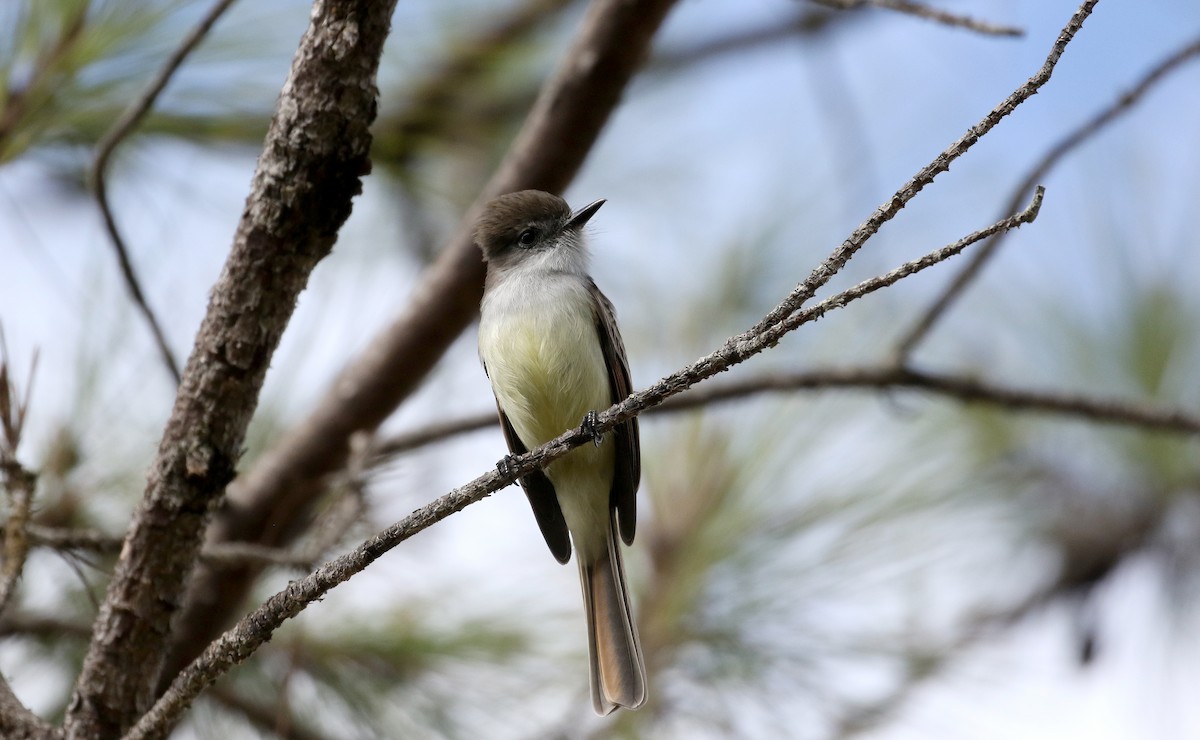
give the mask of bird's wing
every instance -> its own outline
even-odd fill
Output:
[[[616,448],[614,477],[610,497],[610,505],[616,510],[620,536],[627,545],[633,542],[636,526],[636,494],[640,479],[640,441],[637,417],[633,417],[614,428]],[[633,390],[624,345],[617,325],[613,306],[593,282],[588,283],[593,297],[597,331],[607,366],[612,404],[624,400]]]

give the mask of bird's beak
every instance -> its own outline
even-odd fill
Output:
[[[566,225],[566,228],[574,229],[578,229],[582,228],[607,200],[600,199],[584,207],[573,214]]]

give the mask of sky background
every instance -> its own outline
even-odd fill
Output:
[[[638,388],[689,362],[765,313],[904,182],[1037,70],[1076,4],[1049,0],[941,2],[948,10],[1027,29],[1023,38],[990,38],[886,11],[865,12],[827,32],[636,80],[566,197],[573,205],[608,198],[591,231],[596,281],[616,304]],[[1069,365],[1087,375],[1087,390],[1115,394],[1131,390],[1118,368],[1080,359],[1067,336],[1103,336],[1121,321],[1123,297],[1153,287],[1171,291],[1200,314],[1194,208],[1200,197],[1200,66],[1195,60],[1171,75],[1129,114],[1089,142],[1046,178],[1046,201],[1037,222],[1013,234],[990,270],[916,355],[919,367],[984,369],[992,376],[1052,388]],[[39,353],[27,455],[35,460],[63,418],[83,430],[89,467],[96,472],[145,469],[170,408],[174,390],[125,292],[94,203],[64,178],[86,155],[43,151],[0,167],[0,326],[17,368]],[[914,696],[872,738],[1010,737],[1181,738],[1200,735],[1195,612],[1171,609],[1171,588],[1151,562],[1131,562],[1098,593],[1106,649],[1086,670],[1074,658],[1078,618],[1068,609],[1052,608],[972,650]],[[1168,53],[1200,34],[1200,6],[1193,0],[1103,0],[1044,87],[884,227],[826,292],[855,283],[993,222],[1015,185],[1052,144],[1118,96]],[[331,257],[318,268],[278,352],[263,397],[259,430],[302,419],[335,375],[405,304],[422,266],[412,247],[436,248],[462,206],[449,170],[419,184],[431,209],[418,224],[395,205],[395,189],[383,172],[369,178]],[[145,286],[178,358],[185,357],[230,243],[253,170],[255,151],[153,139],[124,147],[114,169],[113,203]],[[511,487],[398,549],[305,614],[309,627],[393,611],[408,598],[444,596],[451,613],[483,614],[500,592],[538,582],[537,611],[577,621],[575,573],[546,557],[523,498]],[[163,100],[166,107],[211,109],[273,99],[307,20],[306,3],[238,3]],[[954,270],[935,269],[798,333],[735,373],[877,359]],[[372,484],[372,521],[381,527],[490,468],[505,450],[495,429],[471,434],[393,466]],[[409,3],[401,0],[381,73],[382,109],[399,105],[388,93],[422,72],[441,45],[471,29],[484,2]],[[415,429],[435,415],[452,418],[487,410],[494,402],[475,356],[473,327],[384,429]],[[784,0],[688,1],[676,7],[655,45],[659,55],[792,16],[798,4]],[[980,592],[1013,593],[1042,555],[985,540],[949,555],[950,583],[982,571]],[[853,476],[851,450],[875,439],[878,407],[832,440],[813,431],[805,485],[836,487]],[[870,621],[878,596],[865,586],[817,609]],[[1102,450],[1060,441],[1062,451],[1093,480],[1111,482]],[[716,299],[730,270],[752,285],[733,305]],[[957,586],[938,586],[939,576],[921,587],[957,615]],[[877,670],[837,676],[853,692],[871,693]],[[164,48],[205,5],[185,2],[179,22],[164,27]],[[648,449],[667,446],[672,426],[645,421]],[[1173,371],[1184,389],[1200,359],[1192,354]],[[95,514],[118,532],[129,511],[108,508]],[[21,673],[20,654],[0,651],[4,674]],[[886,612],[898,597],[890,591],[877,603]],[[551,52],[570,36],[547,38]]]

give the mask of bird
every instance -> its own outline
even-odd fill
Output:
[[[612,304],[589,276],[589,256],[584,227],[606,201],[601,199],[573,212],[561,197],[533,189],[501,195],[483,206],[473,236],[486,264],[485,288],[480,308],[479,354],[496,399],[500,424],[511,455],[520,455],[582,424],[587,431],[595,424],[597,412],[625,399],[632,390],[627,358]],[[636,416],[589,442],[520,480],[544,540],[559,563],[567,563],[575,551],[587,624],[592,704],[597,714],[608,715],[618,707],[637,709],[646,702],[646,671],[624,571],[621,542],[632,545],[636,524],[636,495],[640,478],[640,442]]]

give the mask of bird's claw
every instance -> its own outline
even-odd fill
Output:
[[[603,437],[602,433],[597,429],[598,425],[598,411],[592,410],[587,412],[581,424],[581,430],[586,434],[590,436],[597,447],[601,445]]]
[[[498,461],[496,465],[497,470],[502,476],[506,476],[510,475],[517,465],[517,456],[510,454],[508,454]]]

